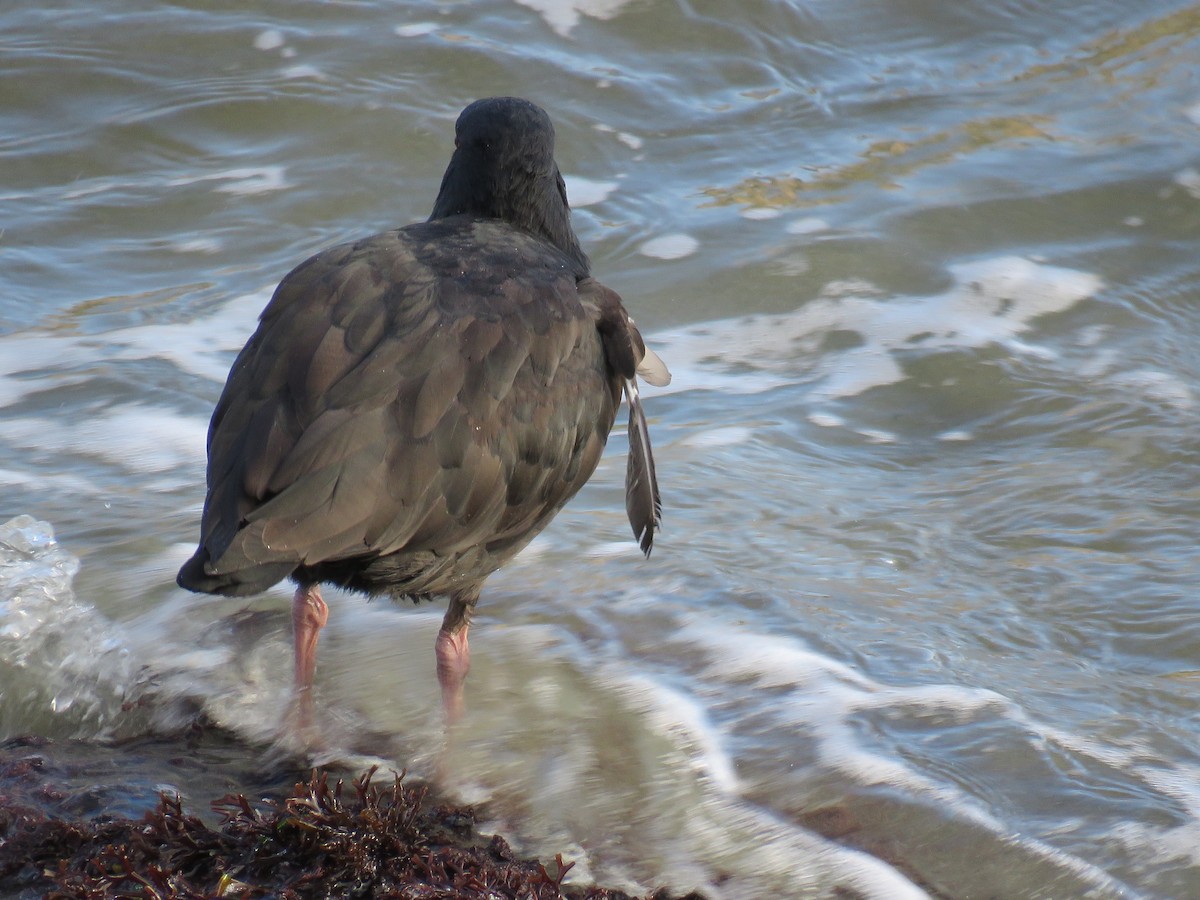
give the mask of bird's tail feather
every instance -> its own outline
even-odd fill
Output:
[[[295,563],[261,565],[244,569],[216,574],[212,573],[207,549],[202,545],[195,554],[179,571],[176,581],[179,586],[191,591],[230,596],[247,596],[264,592],[275,584],[287,578],[296,567]]]

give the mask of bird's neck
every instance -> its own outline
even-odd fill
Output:
[[[570,213],[561,176],[555,167],[554,172],[510,180],[502,191],[482,180],[454,176],[448,170],[428,221],[459,215],[467,215],[501,220],[539,237],[553,245],[573,261],[577,277],[586,277],[590,271],[590,264],[570,224]]]

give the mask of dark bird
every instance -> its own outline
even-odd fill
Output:
[[[287,577],[297,584],[292,607],[297,700],[303,723],[310,722],[317,642],[329,612],[318,587],[325,582],[361,592],[418,601],[445,594],[450,601],[436,643],[437,671],[449,720],[462,712],[462,687],[469,666],[468,627],[485,579],[528,544],[587,481],[597,466],[623,393],[629,402],[629,453],[626,481],[626,510],[642,551],[649,556],[661,509],[653,459],[635,376],[664,385],[670,374],[644,342],[617,294],[594,280],[570,221],[565,185],[554,158],[554,127],[544,110],[521,98],[490,98],[471,103],[457,119],[455,145],[429,220],[324,250],[296,267],[280,283],[233,368],[214,412],[208,436],[207,492],[198,550],[179,572],[177,583],[188,590],[236,596],[259,593]]]

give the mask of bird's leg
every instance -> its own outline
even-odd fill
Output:
[[[468,641],[470,619],[478,594],[456,594],[451,595],[448,609],[435,643],[438,676],[447,724],[451,726],[460,720],[465,710],[464,685],[470,666],[470,655]]]
[[[312,691],[316,665],[316,653],[320,632],[328,620],[328,608],[320,593],[318,585],[300,585],[294,594],[292,606],[292,615],[294,646],[294,685],[300,730],[307,730],[312,724],[314,707]]]
[[[468,641],[469,624],[463,624],[456,633],[443,628],[439,632],[435,645],[437,658],[437,670],[447,724],[452,725],[460,720],[465,709],[464,694],[464,686],[470,663],[470,655]]]

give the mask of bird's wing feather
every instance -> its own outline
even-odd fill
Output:
[[[624,383],[626,396],[629,406],[629,423],[628,427],[629,449],[626,478],[626,507],[628,516],[641,550],[646,556],[650,556],[655,532],[661,528],[661,501],[646,420],[635,379],[627,379]]]
[[[626,480],[626,509],[632,529],[642,551],[648,556],[652,548],[654,535],[661,525],[661,501],[648,429],[636,382],[637,375],[641,375],[653,384],[669,384],[670,374],[660,358],[645,347],[643,339],[622,305],[619,295],[589,278],[580,284],[580,292],[594,308],[608,363],[619,379],[630,407],[628,431],[629,441]]]

